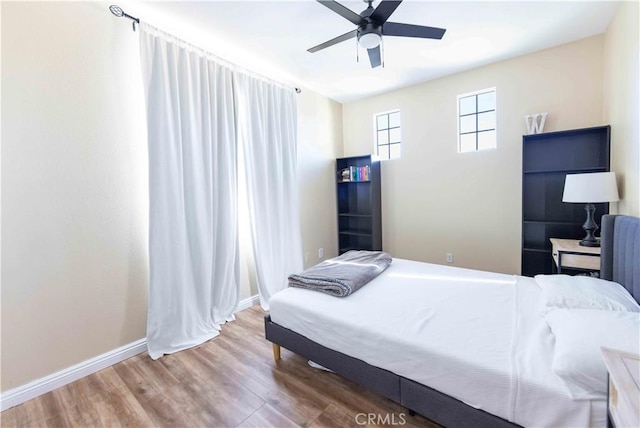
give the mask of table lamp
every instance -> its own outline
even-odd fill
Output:
[[[572,203],[585,203],[585,210],[587,214],[587,218],[585,222],[582,226],[586,233],[585,238],[578,243],[582,246],[597,247],[601,245],[594,235],[598,227],[594,219],[595,208],[594,203],[614,202],[619,200],[615,174],[614,172],[603,172],[601,173],[593,173],[571,174],[566,175],[565,183],[562,201]]]

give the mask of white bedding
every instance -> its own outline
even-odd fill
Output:
[[[270,311],[273,322],[292,330],[324,346],[351,356],[433,388],[475,407],[524,426],[606,426],[606,404],[604,400],[571,400],[561,379],[552,372],[553,335],[541,316],[538,302],[541,292],[534,279],[395,259],[390,267],[358,292],[342,299],[305,289],[289,288],[276,294],[270,301]]]

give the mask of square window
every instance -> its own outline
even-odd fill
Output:
[[[487,112],[478,114],[478,131],[492,130],[495,129],[495,111],[491,111]]]
[[[468,134],[464,134],[460,136],[460,151],[463,152],[469,152],[476,151],[476,133],[472,133]]]
[[[495,110],[496,106],[495,91],[485,93],[477,95],[478,101],[478,112],[488,111],[491,110]]]
[[[401,122],[400,111],[392,111],[374,115],[374,128],[375,150],[381,160],[396,158],[400,158],[401,134]]]
[[[394,128],[389,130],[389,142],[392,143],[400,143],[401,141],[401,132],[400,128]]]
[[[390,156],[389,154],[389,159],[396,159],[401,157],[401,145],[399,144],[390,144],[389,146]]]
[[[475,115],[464,116],[460,117],[460,133],[464,133],[475,132],[476,130],[476,119],[477,115],[473,114]]]
[[[458,152],[473,152],[481,150],[495,149],[497,145],[496,141],[497,139],[496,124],[497,120],[496,109],[496,92],[495,88],[491,88],[469,94],[458,95]]]
[[[397,112],[389,114],[389,128],[395,128],[400,127],[400,112]]]
[[[465,115],[469,114],[476,113],[476,96],[468,96],[470,97],[459,98],[459,107],[460,115]]]
[[[489,131],[478,132],[478,150],[492,149],[496,147],[496,133],[494,129]]]
[[[389,126],[388,121],[388,115],[386,114],[382,115],[377,116],[377,128],[378,130],[383,129],[388,129]]]
[[[384,144],[388,144],[389,142],[389,131],[387,130],[383,130],[385,131],[378,131],[378,143],[379,145]]]
[[[380,158],[381,159],[389,159],[389,145],[379,145],[378,148],[378,155]]]

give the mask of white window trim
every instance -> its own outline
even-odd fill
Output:
[[[492,150],[497,150],[498,136],[498,111],[497,107],[498,103],[498,99],[496,87],[491,87],[480,90],[458,95],[456,101],[456,117],[457,125],[456,127],[457,131],[456,135],[457,151],[459,154],[486,152]],[[491,148],[483,149],[479,149],[472,151],[461,151],[460,130],[460,99],[471,96],[476,95],[487,93],[493,91],[495,94],[495,108],[494,108],[496,120],[495,127],[496,138],[496,142],[495,147]]]
[[[373,132],[373,154],[378,160],[383,161],[392,161],[401,158],[379,158],[378,153],[378,143],[377,134],[378,130],[377,125],[377,117],[381,115],[389,114],[394,113],[400,113],[401,123],[400,128],[402,131],[402,117],[401,110],[398,108],[393,109],[386,111],[378,112],[374,113],[372,117],[373,127],[372,126]],[[401,139],[400,143],[401,147],[401,153],[402,151],[402,146],[403,142]]]

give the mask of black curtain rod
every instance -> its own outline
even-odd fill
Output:
[[[110,4],[109,9],[112,13],[114,15],[117,17],[122,17],[130,19],[134,22],[132,23],[133,27],[133,31],[136,31],[136,23],[138,24],[140,23],[140,19],[132,16],[124,12],[122,8],[116,5],[111,5]],[[296,94],[300,94],[302,91],[299,87],[294,87]]]
[[[133,31],[136,31],[136,23],[140,24],[140,22],[139,18],[134,17],[124,12],[122,8],[116,5],[111,5],[110,4],[109,9],[112,13],[114,15],[117,17],[122,17],[130,19],[134,22],[132,23],[133,29]]]

